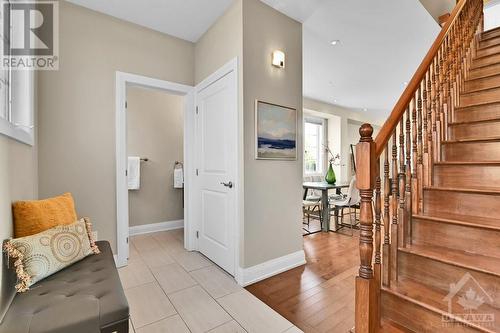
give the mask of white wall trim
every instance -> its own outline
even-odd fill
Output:
[[[184,200],[185,204],[184,211],[184,220],[187,225],[191,214],[192,204],[192,175],[194,175],[193,161],[194,155],[194,87],[144,76],[117,71],[115,85],[115,118],[116,140],[116,168],[117,234],[117,266],[120,267],[127,265],[129,250],[127,239],[129,235],[128,193],[127,178],[125,173],[127,166],[127,125],[126,108],[125,104],[126,100],[126,90],[127,86],[138,86],[167,91],[174,94],[185,96],[184,103],[184,153],[185,181]],[[188,250],[192,250],[194,246],[185,232],[185,246]]]
[[[184,228],[184,220],[182,219],[180,220],[175,220],[155,223],[142,225],[134,226],[129,227],[129,235],[131,236],[151,233],[163,231],[166,231]]]
[[[240,271],[238,283],[242,286],[247,286],[291,269],[306,264],[304,249],[278,258],[273,259],[257,265],[247,268],[240,268]]]

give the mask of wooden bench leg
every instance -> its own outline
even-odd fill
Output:
[[[127,318],[126,320],[122,320],[122,321],[111,324],[102,328],[101,329],[101,333],[129,333],[129,319]]]

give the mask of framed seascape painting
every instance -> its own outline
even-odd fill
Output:
[[[256,123],[255,127],[256,135],[256,159],[281,160],[297,160],[297,113],[296,109],[256,100],[255,113]]]

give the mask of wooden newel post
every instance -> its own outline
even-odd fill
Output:
[[[355,333],[370,333],[375,332],[378,324],[377,315],[377,309],[378,303],[376,299],[376,291],[377,285],[374,276],[372,265],[373,247],[373,214],[372,199],[376,176],[376,155],[375,144],[372,137],[373,129],[371,125],[367,124],[363,124],[359,131],[361,137],[359,142],[356,147],[356,160],[357,170],[356,174],[357,186],[360,191],[361,198],[360,211],[360,263],[359,274],[356,281]]]

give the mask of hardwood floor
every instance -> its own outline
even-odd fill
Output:
[[[352,237],[346,234],[331,233],[320,233],[304,237],[304,248],[306,255],[307,264],[249,286],[245,288],[305,332],[319,333],[320,332],[345,333],[354,327],[354,280],[359,267],[359,239],[357,233]]]

